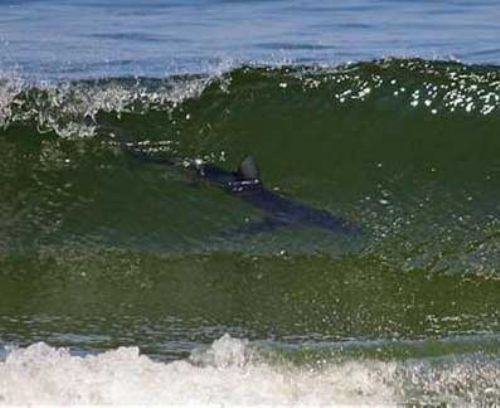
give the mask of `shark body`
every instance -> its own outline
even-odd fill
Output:
[[[233,195],[241,199],[262,211],[265,219],[260,223],[249,226],[249,229],[264,230],[273,229],[282,226],[304,224],[326,229],[334,233],[341,233],[354,234],[359,232],[359,227],[338,216],[332,214],[325,210],[318,209],[283,196],[265,187],[260,179],[254,156],[248,156],[241,163],[238,170],[234,172],[229,172],[211,164],[202,164],[197,167],[198,174],[204,179],[223,188]]]
[[[360,231],[359,226],[348,221],[342,217],[332,214],[327,211],[310,206],[288,198],[269,189],[261,181],[259,172],[254,155],[249,155],[241,163],[237,171],[228,171],[218,166],[203,162],[191,162],[186,167],[194,169],[198,177],[221,188],[230,194],[243,200],[263,212],[263,220],[255,223],[248,223],[241,229],[248,233],[256,233],[270,231],[280,227],[299,225],[307,225],[322,228],[337,234],[339,233],[357,235]],[[155,158],[146,153],[128,150],[133,156],[145,161],[178,167],[180,164],[170,159]]]

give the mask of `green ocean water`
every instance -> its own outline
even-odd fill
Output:
[[[27,346],[39,340],[83,355],[133,345],[156,360],[170,361],[189,356],[193,348],[209,344],[225,335],[248,339],[265,361],[320,367],[330,362],[375,360],[435,364],[454,356],[470,371],[468,393],[445,382],[441,389],[466,401],[493,402],[498,388],[500,281],[500,70],[494,66],[466,66],[458,63],[407,59],[392,59],[331,67],[241,67],[216,76],[189,75],[165,78],[120,78],[39,85],[6,80],[0,85],[0,344]],[[159,157],[206,161],[231,171],[248,152],[256,155],[265,185],[290,199],[339,215],[361,226],[362,234],[355,238],[302,224],[254,234],[236,233],[238,227],[263,218],[259,210],[179,167],[146,163],[128,156],[119,145],[125,140]],[[424,385],[405,394],[404,401],[442,401]]]

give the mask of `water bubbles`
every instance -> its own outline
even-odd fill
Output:
[[[481,114],[486,115],[490,114],[495,108],[495,106],[489,105],[485,105],[481,110]]]
[[[367,87],[365,88],[360,91],[360,95],[362,96],[366,96],[366,95],[370,94],[371,90],[371,88],[369,87]]]

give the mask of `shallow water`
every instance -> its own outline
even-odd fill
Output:
[[[493,3],[448,3],[441,8],[431,2],[355,2],[348,6],[313,7],[302,2],[211,2],[124,4],[38,1],[0,4],[2,28],[0,97],[0,404],[59,404],[154,403],[254,405],[259,404],[437,404],[482,406],[499,402],[499,376],[500,155],[500,74],[493,21],[499,14]],[[185,165],[161,165],[138,160],[123,150],[123,143],[171,163],[207,162],[231,172],[248,152],[255,154],[265,186],[290,201],[349,220],[360,228],[361,234],[338,232],[301,222],[273,229],[252,228],[270,215],[200,177]],[[37,16],[39,35],[24,29]],[[450,54],[471,65],[446,59]]]

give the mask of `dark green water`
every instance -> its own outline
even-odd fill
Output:
[[[455,395],[462,402],[492,402],[498,387],[500,280],[500,70],[495,67],[412,60],[388,60],[331,68],[308,67],[271,69],[245,66],[217,77],[192,76],[163,79],[115,79],[33,87],[6,81],[2,86],[0,115],[0,237],[0,343],[26,346],[41,340],[53,346],[68,346],[77,353],[97,352],[131,344],[157,359],[168,361],[188,356],[192,348],[218,340],[225,333],[250,340],[272,365],[275,359],[315,366],[340,359],[432,363],[455,355],[470,372],[471,394],[445,387],[435,395],[425,385],[403,394],[403,401],[441,402],[440,395]],[[159,157],[202,159],[232,170],[249,151],[257,156],[264,184],[299,202],[340,215],[362,226],[362,237],[354,238],[302,225],[251,235],[231,234],[237,227],[262,218],[259,210],[176,167],[148,164],[128,157],[101,124],[112,124],[126,140],[143,146]],[[489,367],[481,378],[476,367]]]

